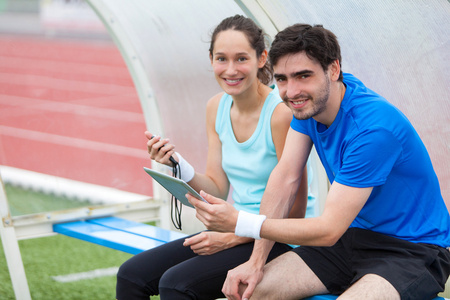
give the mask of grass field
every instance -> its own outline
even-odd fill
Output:
[[[57,276],[91,271],[100,269],[117,268],[132,255],[130,254],[60,235],[48,237],[18,241],[31,294],[33,300],[55,299],[62,300],[78,300],[83,299],[92,300],[115,299],[115,275],[106,276],[90,279],[86,279],[69,282],[58,282],[52,277]],[[84,206],[87,204],[68,199],[22,190],[6,184],[5,188],[10,206],[11,214],[18,215]],[[0,300],[11,300],[15,299],[2,246],[0,249]],[[152,297],[151,299],[159,299],[159,297]]]

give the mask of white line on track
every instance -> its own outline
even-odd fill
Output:
[[[147,154],[145,150],[105,143],[70,137],[23,129],[0,125],[0,134],[24,139],[50,143],[72,147],[86,149],[103,152],[138,158],[147,159]]]
[[[115,94],[135,92],[135,88],[131,86],[127,86],[113,85],[105,83],[99,83],[88,81],[82,81],[53,78],[49,76],[38,75],[2,73],[0,71],[0,83],[11,84],[15,84],[19,83],[23,86],[29,86],[37,88],[45,88],[66,91],[75,91],[89,93],[115,95]]]
[[[3,95],[0,100],[0,104],[5,106],[0,113],[0,117],[11,117],[11,114],[17,115],[20,113],[21,115],[33,113],[36,110],[50,111],[60,113],[66,113],[91,117],[110,119],[117,121],[120,121],[145,124],[143,113],[138,113],[106,108],[96,107],[71,103],[37,99],[17,96]],[[11,110],[15,107],[15,111]]]
[[[73,282],[77,281],[97,278],[102,277],[111,276],[115,276],[117,273],[119,268],[117,267],[110,267],[112,268],[98,269],[94,270],[85,272],[75,273],[64,275],[52,276],[52,279],[58,282],[66,283],[69,282]]]

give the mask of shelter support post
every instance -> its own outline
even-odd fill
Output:
[[[1,217],[0,228],[1,238],[8,267],[14,292],[17,300],[31,300],[31,297],[25,272],[24,266],[22,260],[15,229],[13,226],[13,222],[9,212],[9,209],[2,180],[0,179],[0,209]]]

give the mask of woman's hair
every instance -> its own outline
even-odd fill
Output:
[[[281,31],[276,35],[271,47],[269,54],[270,63],[275,66],[279,59],[285,55],[298,53],[304,51],[309,58],[319,62],[325,72],[327,71],[329,66],[333,61],[338,60],[341,67],[341,56],[339,43],[335,35],[330,31],[326,29],[321,25],[295,24]],[[343,81],[342,69],[338,80]]]
[[[234,30],[239,31],[245,34],[251,46],[256,52],[258,59],[266,48],[265,39],[265,34],[261,28],[260,28],[250,19],[240,15],[235,15],[235,16],[226,18],[216,27],[212,34],[210,46],[209,51],[211,56],[213,56],[213,51],[215,42],[218,34],[223,31],[230,30]],[[258,71],[257,77],[262,83],[267,85],[271,83],[273,78],[273,72],[269,62],[267,60],[265,65],[261,68]]]

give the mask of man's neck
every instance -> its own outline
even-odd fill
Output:
[[[324,124],[327,128],[331,126],[335,119],[339,111],[341,103],[345,95],[346,88],[343,82],[339,81],[335,81],[337,82],[332,83],[330,89],[330,93],[328,101],[326,110],[320,116],[313,118],[318,122]]]

